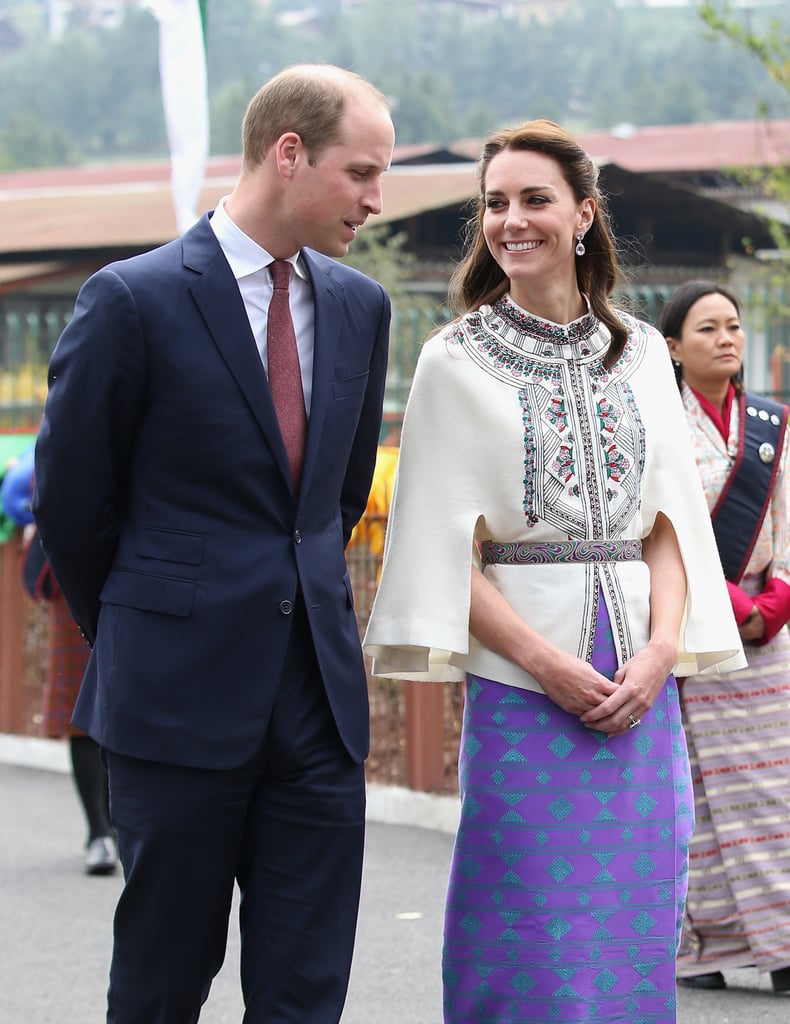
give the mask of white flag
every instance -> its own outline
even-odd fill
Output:
[[[209,123],[205,45],[199,0],[146,0],[146,4],[153,12],[159,23],[159,63],[164,112],[171,157],[171,182],[178,232],[186,231],[198,220],[197,207],[204,176],[209,147]]]

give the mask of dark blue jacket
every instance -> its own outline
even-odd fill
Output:
[[[340,734],[351,756],[360,762],[367,755],[369,738],[366,681],[344,552],[350,533],[365,507],[375,463],[386,369],[390,303],[381,286],[357,272],[315,252],[303,252],[315,300],[315,351],[310,418],[301,486],[296,503],[268,385],[235,279],[206,217],[181,238],[156,250],[103,268],[85,283],[51,361],[49,394],[36,452],[34,515],[48,556],[74,616],[94,646],[73,721],[111,751],[140,758],[210,768],[240,766],[258,750],[284,658],[294,600],[301,587],[323,679]]]

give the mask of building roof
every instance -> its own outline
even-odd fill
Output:
[[[636,128],[632,126],[623,126],[611,132],[584,133],[578,137],[585,149],[598,161],[611,161],[629,170],[640,172],[677,173],[779,166],[790,163],[790,120],[753,120]]]
[[[33,254],[49,255],[65,251],[148,247],[168,241],[177,234],[170,190],[168,162],[160,163],[29,171],[0,175],[0,216],[3,226],[0,258],[7,262]],[[475,191],[475,167],[468,163],[396,168],[386,173],[383,184],[385,213],[370,221],[384,223],[406,219],[427,209],[464,203]],[[239,157],[210,160],[198,207],[200,213],[213,208],[218,200],[231,190],[240,166]]]
[[[614,163],[630,171],[675,174],[790,165],[790,120],[756,120],[706,123],[642,127],[624,124],[607,131],[577,133],[576,138],[597,163]],[[446,159],[476,159],[482,147],[482,139],[466,139],[448,144],[405,147],[399,162],[414,163],[421,161],[430,162],[445,155]]]
[[[0,290],[6,291],[21,280],[30,280],[34,261],[45,275],[56,274],[59,261],[92,260],[102,262],[164,243],[177,235],[170,189],[169,161],[157,161],[0,173],[0,216],[3,227],[0,248]],[[596,133],[578,137],[602,168],[602,177],[615,184],[618,195],[649,210],[666,204],[663,220],[670,216],[674,198],[661,199],[666,187],[651,172],[680,172],[684,170],[763,163],[790,162],[790,122],[741,122],[636,129],[632,132]],[[433,210],[460,209],[476,193],[475,159],[480,149],[480,139],[467,139],[445,146],[415,145],[396,147],[392,169],[383,177],[384,213],[370,223],[402,222]],[[220,197],[231,190],[240,169],[240,156],[210,158],[197,211],[212,209]],[[701,220],[725,217],[730,230],[750,235],[757,220],[731,206],[697,196]]]

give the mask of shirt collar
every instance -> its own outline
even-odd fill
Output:
[[[273,256],[243,231],[231,218],[224,207],[228,196],[220,198],[209,222],[237,281],[269,266],[274,260]],[[307,275],[299,252],[287,260],[294,268],[294,272],[301,278],[307,281]]]

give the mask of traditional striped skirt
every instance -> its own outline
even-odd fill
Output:
[[[691,844],[688,905],[677,971],[682,977],[742,966],[755,966],[765,972],[790,966],[790,637],[785,629],[765,647],[745,646],[749,668],[728,675],[691,677],[683,683],[684,722],[691,760],[697,825]]]
[[[626,1022],[630,1024],[674,1024],[676,1017],[675,962],[686,888],[688,843],[693,826],[692,795],[676,685],[672,676],[640,726],[616,738],[588,729],[544,695],[469,676],[459,767],[462,807],[447,896],[443,961],[445,1024],[534,1024]],[[611,679],[616,668],[613,642],[602,601],[593,664]]]

